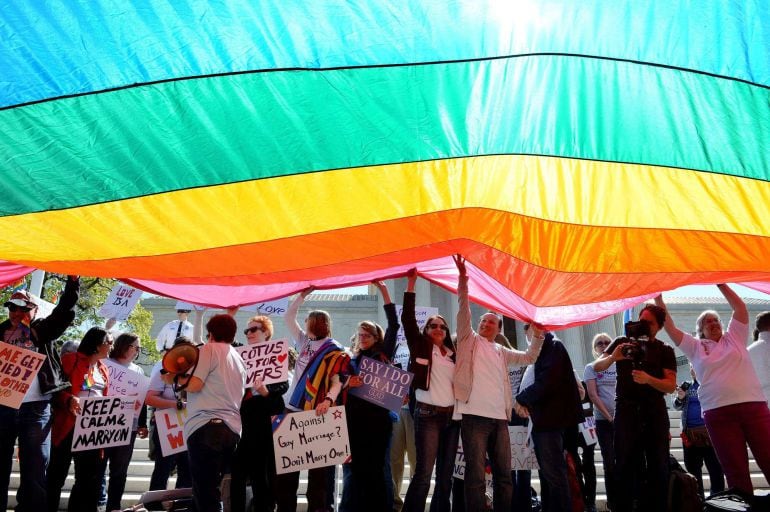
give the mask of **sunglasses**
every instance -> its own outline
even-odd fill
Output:
[[[32,308],[24,307],[11,304],[12,305],[7,306],[10,312],[16,312],[18,311],[27,312],[31,311]]]
[[[251,327],[243,330],[244,335],[248,335],[254,333],[258,331],[265,332],[265,328],[256,326],[255,327]]]
[[[599,347],[600,346],[607,346],[611,343],[604,341],[600,341],[595,344],[595,346]]]
[[[437,329],[439,328],[443,330],[448,331],[448,329],[444,324],[438,323],[431,323],[426,326],[430,329]]]

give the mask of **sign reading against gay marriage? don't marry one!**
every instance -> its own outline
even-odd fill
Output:
[[[339,464],[347,462],[350,455],[348,432],[344,406],[330,407],[326,414],[317,416],[315,410],[272,416],[272,422],[276,472],[280,474]]]
[[[408,392],[413,377],[412,373],[401,370],[391,365],[363,356],[361,360],[358,375],[362,382],[361,386],[350,388],[349,394],[353,395],[390,410],[397,411],[403,406],[403,398]]]

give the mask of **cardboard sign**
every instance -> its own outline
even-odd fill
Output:
[[[278,317],[283,317],[288,309],[289,298],[287,297],[276,299],[277,300],[261,302],[240,307],[240,311],[252,312],[259,315]],[[182,301],[177,301],[175,309],[199,310],[203,310],[207,308]]]
[[[6,343],[0,341],[0,404],[15,409],[19,408],[30,386],[37,375],[46,356],[42,354]]]
[[[130,286],[119,283],[114,286],[106,300],[98,312],[99,316],[109,319],[114,318],[119,321],[126,320],[140,299],[142,292]]]
[[[288,381],[288,366],[289,360],[288,355],[289,343],[287,339],[279,339],[255,344],[249,344],[236,349],[242,359],[247,372],[246,387],[252,387],[257,380],[261,380],[265,384]]]
[[[133,397],[135,401],[129,402],[135,411],[135,415],[139,414],[142,404],[144,403],[150,382],[149,378],[135,371],[129,369],[109,359],[104,359],[103,361],[108,370],[109,378],[108,396],[114,396]]]
[[[418,326],[421,331],[426,323],[428,318],[439,314],[438,308],[432,307],[425,307],[415,306],[415,316]],[[406,344],[406,339],[404,334],[403,325],[400,325],[397,335],[397,344],[403,343]],[[398,318],[400,319],[403,311],[403,305],[396,305],[396,313]]]
[[[326,414],[317,417],[314,410],[272,416],[272,423],[276,470],[277,474],[281,474],[334,465],[348,462],[350,454],[347,424],[344,406],[330,407]]]
[[[530,440],[528,428],[523,426],[508,426],[511,448],[511,466],[512,470],[534,470],[539,469],[533,445]]]
[[[391,365],[364,356],[362,357],[358,375],[364,383],[360,386],[351,388],[348,393],[390,410],[398,412],[403,404],[403,398],[407,394],[414,375],[409,372],[401,370]]]
[[[133,418],[133,399],[116,396],[96,397],[80,398],[81,413],[76,418],[72,444],[72,452],[126,445],[130,443],[131,439]]]
[[[187,418],[187,408],[181,410],[173,409],[159,409],[154,412],[154,416],[158,433],[162,455],[166,457],[170,455],[186,451],[186,445],[183,430],[184,423]]]
[[[594,416],[588,416],[583,423],[579,424],[579,430],[582,435],[586,445],[589,446],[596,444],[598,440],[596,429],[596,424]]]

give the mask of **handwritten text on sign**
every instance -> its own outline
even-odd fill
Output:
[[[149,385],[150,379],[143,375],[135,371],[129,369],[109,359],[105,359],[104,363],[107,367],[109,375],[109,388],[108,395],[115,396],[133,397],[134,401],[126,401],[125,405],[134,409],[134,414],[138,417],[143,403],[144,403]]]
[[[529,433],[527,427],[521,426],[508,426],[509,431],[511,450],[511,464],[512,470],[528,470],[539,469],[533,445],[529,440]]]
[[[350,389],[349,394],[353,395],[390,410],[397,411],[403,406],[403,397],[408,393],[409,387],[413,378],[413,374],[365,356],[361,358],[361,363],[358,375],[364,384]]]
[[[273,436],[275,455],[276,473],[281,474],[314,468],[334,465],[346,462],[350,453],[346,417],[344,407],[330,407],[326,414],[317,417],[314,410],[275,416],[272,417]]]
[[[181,452],[186,451],[186,445],[184,440],[183,429],[184,423],[187,417],[187,410],[167,409],[160,409],[155,411],[154,415],[161,447],[161,451],[164,457]]]
[[[244,363],[247,373],[246,387],[252,387],[257,380],[261,380],[265,384],[288,381],[288,352],[289,344],[287,339],[279,339],[262,343],[250,344],[236,349]]]
[[[102,318],[114,318],[118,320],[126,320],[142,295],[142,292],[132,287],[122,284],[116,284],[113,288],[104,304],[100,309],[98,313]]]
[[[79,451],[125,445],[129,444],[131,439],[133,416],[133,407],[124,408],[123,404],[124,398],[120,397],[89,397],[80,399],[81,413],[76,418],[75,428],[73,436],[72,451]]]
[[[36,377],[45,359],[44,355],[26,349],[2,342],[0,342],[0,405],[18,409],[30,385]]]

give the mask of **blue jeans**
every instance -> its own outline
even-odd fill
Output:
[[[187,440],[189,464],[191,473],[194,502],[194,509],[198,512],[206,512],[223,511],[223,506],[219,486],[224,475],[229,469],[240,436],[235,433],[221,420],[216,419],[195,430]]]
[[[177,471],[177,475],[175,488],[187,488],[192,486],[189,468],[189,462],[187,452],[181,452],[167,456],[163,456],[161,452],[158,428],[153,428],[152,433],[153,439],[156,447],[158,447],[156,451],[154,468],[151,476],[149,490],[164,490],[167,488],[168,480],[172,470],[176,467]]]
[[[614,504],[616,495],[615,490],[616,486],[615,477],[615,461],[614,438],[614,428],[613,423],[607,420],[596,420],[596,424],[597,438],[602,456],[602,463],[604,471],[605,485],[607,496],[607,502],[611,508]]]
[[[17,439],[19,446],[20,482],[17,494],[17,511],[45,511],[47,501],[46,470],[49,462],[51,439],[51,417],[50,402],[46,400],[23,403],[18,410],[0,405],[0,456],[3,462],[0,478],[0,510],[7,511],[8,489],[12,466],[14,446]]]
[[[539,472],[541,484],[541,497],[543,512],[559,511],[566,511],[571,510],[567,465],[564,454],[563,430],[542,432],[532,432],[535,452],[540,469]]]
[[[127,475],[127,471],[132,457],[137,432],[135,430],[132,434],[130,443],[127,445],[112,447],[105,449],[105,456],[109,464],[109,484],[107,490],[106,510],[110,511],[115,510],[122,510],[121,502],[125,487]],[[102,490],[102,496],[104,495]]]
[[[487,453],[492,468],[493,480],[493,509],[497,511],[509,511],[512,497],[511,464],[510,439],[507,421],[503,419],[496,419],[472,415],[464,414],[461,423],[461,432],[463,444],[463,450],[466,462],[465,477],[465,499],[466,511],[478,511],[485,510],[486,504],[485,466]]]
[[[431,476],[435,465],[436,469],[435,485],[430,508],[430,512],[447,512],[451,510],[450,499],[454,465],[459,439],[459,426],[457,421],[453,421],[451,408],[438,409],[418,402],[415,409],[415,427],[416,467],[404,500],[403,512],[423,512],[430,487]]]

